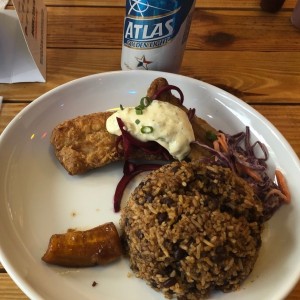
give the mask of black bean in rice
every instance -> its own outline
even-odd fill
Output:
[[[198,163],[175,162],[150,173],[139,185],[132,194],[126,206],[122,211],[121,226],[132,269],[137,277],[144,279],[154,288],[163,292],[167,298],[177,297],[179,299],[199,299],[206,296],[213,289],[217,289],[227,292],[237,289],[252,270],[261,244],[262,216],[262,207],[260,202],[255,196],[251,187],[243,180],[227,169],[217,166]]]

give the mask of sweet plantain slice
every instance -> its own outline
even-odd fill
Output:
[[[117,230],[115,226],[112,222],[110,222],[86,231],[69,231],[64,234],[55,234],[51,236],[46,253],[43,255],[42,260],[47,263],[67,267],[86,267],[107,264],[117,259],[121,256],[122,252],[120,238]]]

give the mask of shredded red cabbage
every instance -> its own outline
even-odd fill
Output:
[[[153,100],[158,99],[161,94],[167,91],[174,90],[175,90],[179,93],[180,97],[180,104],[182,105],[184,101],[184,95],[180,88],[176,86],[172,85],[167,85],[163,87],[157,91],[156,92],[152,97]]]
[[[279,186],[269,177],[266,171],[267,169],[266,161],[268,158],[268,151],[265,145],[259,141],[251,144],[250,139],[250,129],[247,125],[245,132],[241,132],[234,135],[224,134],[226,138],[228,149],[226,153],[222,151],[218,151],[213,148],[195,141],[194,143],[206,149],[212,153],[212,158],[204,161],[221,165],[225,167],[229,167],[230,169],[248,182],[254,189],[255,193],[262,202],[263,206],[263,218],[265,222],[272,217],[275,212],[279,209],[284,202],[284,196],[280,190]],[[243,170],[243,166],[255,171],[258,175],[259,179],[253,177]],[[254,148],[258,146],[260,149],[263,157],[257,157],[254,152]]]
[[[191,143],[194,144],[196,144],[200,146],[205,149],[212,154],[212,157],[208,158],[204,158],[200,161],[202,161],[206,163],[215,163],[221,165],[221,166],[230,168],[232,171],[234,168],[234,166],[231,160],[223,153],[214,149],[214,148],[202,143],[198,142],[199,141],[195,141]]]
[[[125,160],[123,170],[123,176],[119,182],[116,188],[114,198],[114,211],[119,213],[121,201],[124,191],[126,187],[129,183],[136,175],[145,171],[155,170],[162,165],[156,164],[142,164],[138,165],[131,162],[129,160],[134,150],[140,149],[145,153],[150,154],[162,157],[165,161],[170,161],[172,158],[168,151],[160,145],[154,141],[144,142],[137,139],[132,136],[126,129],[124,122],[119,118],[117,118],[117,121],[122,134],[121,136],[117,138],[116,143],[117,152],[120,153],[120,142],[123,141],[123,152]]]

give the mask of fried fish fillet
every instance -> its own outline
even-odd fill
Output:
[[[99,112],[91,114],[80,116],[57,125],[52,132],[51,139],[51,144],[54,146],[55,154],[58,159],[65,169],[72,175],[81,174],[91,169],[93,169],[121,159],[121,155],[117,152],[116,145],[117,136],[110,134],[106,129],[106,120],[113,112]]]
[[[58,160],[67,171],[71,175],[83,174],[89,170],[101,167],[110,163],[124,159],[122,152],[122,145],[120,145],[121,151],[116,149],[117,136],[109,133],[106,128],[106,120],[113,112],[99,112],[91,114],[80,116],[70,120],[65,121],[58,125],[53,129],[50,141],[54,148],[55,154]],[[209,144],[205,134],[209,131],[216,132],[207,122],[195,116],[192,120],[192,125],[196,140],[202,143]],[[187,113],[188,109],[181,105],[179,99],[173,95],[170,91],[166,91],[159,96],[159,100],[168,102],[181,108]],[[157,78],[151,84],[147,92],[147,96],[152,97],[156,91],[169,84],[165,78]],[[207,152],[199,147],[192,145],[190,154],[188,156],[191,160],[198,159],[200,157],[207,156]],[[153,159],[154,157],[137,150],[133,155],[133,158]],[[162,157],[155,157],[158,159]]]

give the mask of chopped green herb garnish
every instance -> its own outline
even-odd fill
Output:
[[[124,110],[124,108],[122,104],[120,104],[120,109],[123,110]]]
[[[144,108],[143,109],[147,107],[151,104],[152,101],[151,98],[150,98],[146,96],[147,97],[143,97],[140,102],[140,107]]]
[[[135,107],[136,113],[137,115],[141,115],[143,114],[143,110],[151,104],[152,100],[148,97],[143,97],[140,102],[140,105],[139,105]]]
[[[141,131],[143,134],[148,134],[153,132],[154,130],[152,126],[142,126]]]
[[[208,140],[212,142],[216,140],[217,140],[217,135],[211,131],[207,131],[206,134],[207,141]]]
[[[136,119],[135,122],[137,125],[141,122],[140,121],[139,119]]]
[[[142,115],[143,113],[143,109],[142,109],[138,106],[136,107],[135,108],[137,116],[138,115]]]

